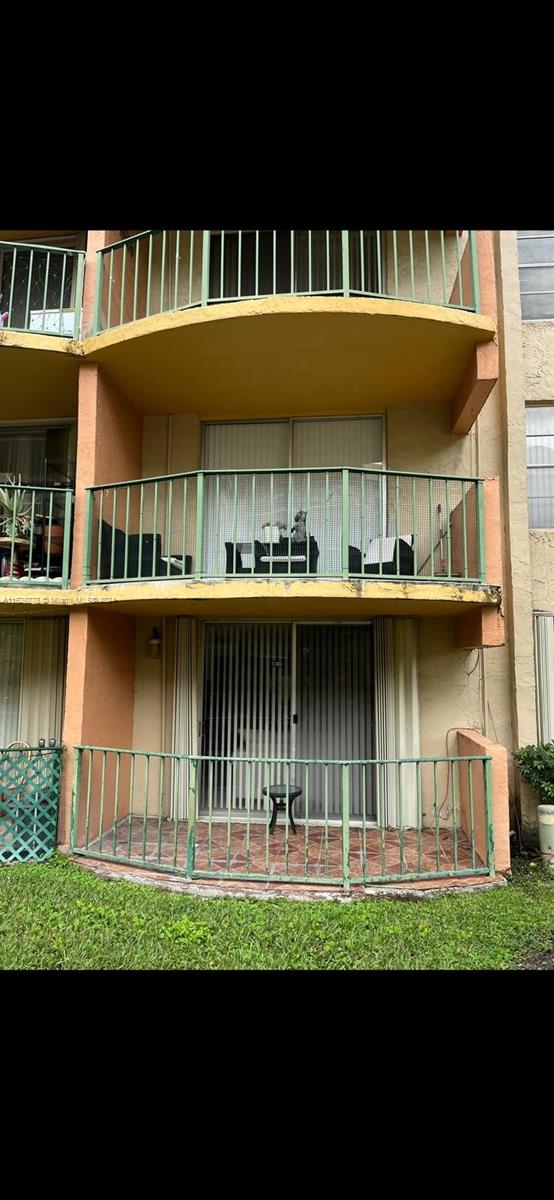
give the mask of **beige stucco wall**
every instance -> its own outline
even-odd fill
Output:
[[[514,230],[497,233],[497,282],[499,290],[499,337],[501,373],[499,387],[503,396],[501,415],[504,443],[504,478],[510,482],[504,494],[507,556],[504,589],[510,659],[510,675],[513,742],[508,748],[536,742],[537,733],[532,612],[537,609],[554,610],[554,531],[528,529],[525,404],[554,403],[554,322],[522,322],[516,234]],[[520,798],[522,831],[525,840],[535,840],[537,797],[522,782],[510,761],[514,787]]]
[[[522,322],[522,341],[524,368],[524,404],[554,402],[554,321],[542,321],[540,322]]]
[[[529,531],[532,579],[533,609],[537,611],[554,612],[554,530],[541,529]]]
[[[201,428],[198,416],[187,413],[177,414],[148,414],[144,416],[142,469],[144,477],[198,469],[200,465],[200,444]]]

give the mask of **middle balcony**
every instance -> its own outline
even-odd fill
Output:
[[[201,599],[214,615],[259,600],[279,605],[283,598],[313,608],[327,602],[338,615],[350,615],[353,601],[362,601],[367,613],[395,611],[400,600],[406,616],[435,610],[438,616],[462,612],[460,605],[499,604],[499,588],[488,585],[485,557],[485,502],[490,480],[339,466],[326,468],[195,471],[103,485],[88,489],[83,581],[98,600],[126,602],[134,612],[157,603],[160,612],[176,612]]]

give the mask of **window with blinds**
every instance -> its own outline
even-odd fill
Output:
[[[554,529],[554,405],[550,406],[539,405],[526,408],[527,463],[529,518],[529,528],[543,528]]]
[[[520,289],[523,321],[532,321],[550,319],[554,319],[554,231],[525,230],[517,231]]]

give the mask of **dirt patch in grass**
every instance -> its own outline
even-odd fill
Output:
[[[523,970],[554,970],[554,949],[550,950],[542,951],[532,955],[520,963],[518,969]]]

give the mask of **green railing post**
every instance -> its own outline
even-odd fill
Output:
[[[476,483],[476,524],[478,567],[478,575],[481,582],[484,582],[486,577],[486,562],[485,541],[484,518],[484,481],[479,479]]]
[[[350,296],[350,270],[349,247],[349,230],[341,230],[342,242],[342,259],[343,281],[343,292],[344,296]]]
[[[72,524],[72,512],[73,496],[72,492],[68,490],[65,495],[64,527],[63,542],[62,573],[62,587],[67,588],[69,583],[70,561],[71,532]]]
[[[188,834],[187,847],[187,875],[192,876],[195,864],[195,846],[196,826],[197,808],[196,795],[197,769],[198,763],[196,758],[189,761],[189,785],[187,801]]]
[[[203,525],[204,511],[204,476],[203,472],[199,472],[197,478],[196,509],[196,525],[195,552],[194,573],[195,577],[200,578],[202,574]]]
[[[101,308],[104,262],[104,251],[101,249],[96,252],[96,275],[95,296],[94,319],[94,324],[93,328],[95,335],[101,330]]]
[[[349,764],[345,763],[341,765],[342,787],[342,865],[343,887],[345,891],[349,891],[351,886],[350,879],[350,768]]]
[[[490,876],[495,876],[495,859],[494,836],[492,809],[492,761],[489,756],[484,762],[485,782],[485,803],[487,834],[487,856],[488,860],[487,864]]]
[[[87,585],[90,581],[90,565],[92,542],[93,502],[94,494],[92,489],[85,489],[85,496],[84,535],[83,561],[82,572],[82,584]]]
[[[349,526],[350,522],[349,501],[349,472],[348,468],[343,468],[342,473],[342,574],[344,578],[348,578],[349,572]]]
[[[209,282],[210,260],[210,230],[203,230],[202,252],[201,285],[201,305],[206,307],[209,297]]]
[[[73,338],[79,341],[81,334],[82,301],[83,293],[84,271],[85,256],[84,252],[80,251],[77,258],[77,269],[75,289],[75,296],[74,319]]]
[[[472,294],[473,306],[476,313],[480,313],[480,296],[479,273],[479,268],[477,244],[477,235],[476,231],[469,231],[469,244],[470,262],[472,286]]]
[[[82,752],[80,748],[75,748],[74,754],[72,792],[70,820],[69,847],[69,852],[73,854],[75,846],[75,839],[77,823],[78,807],[80,795],[82,760]]]

